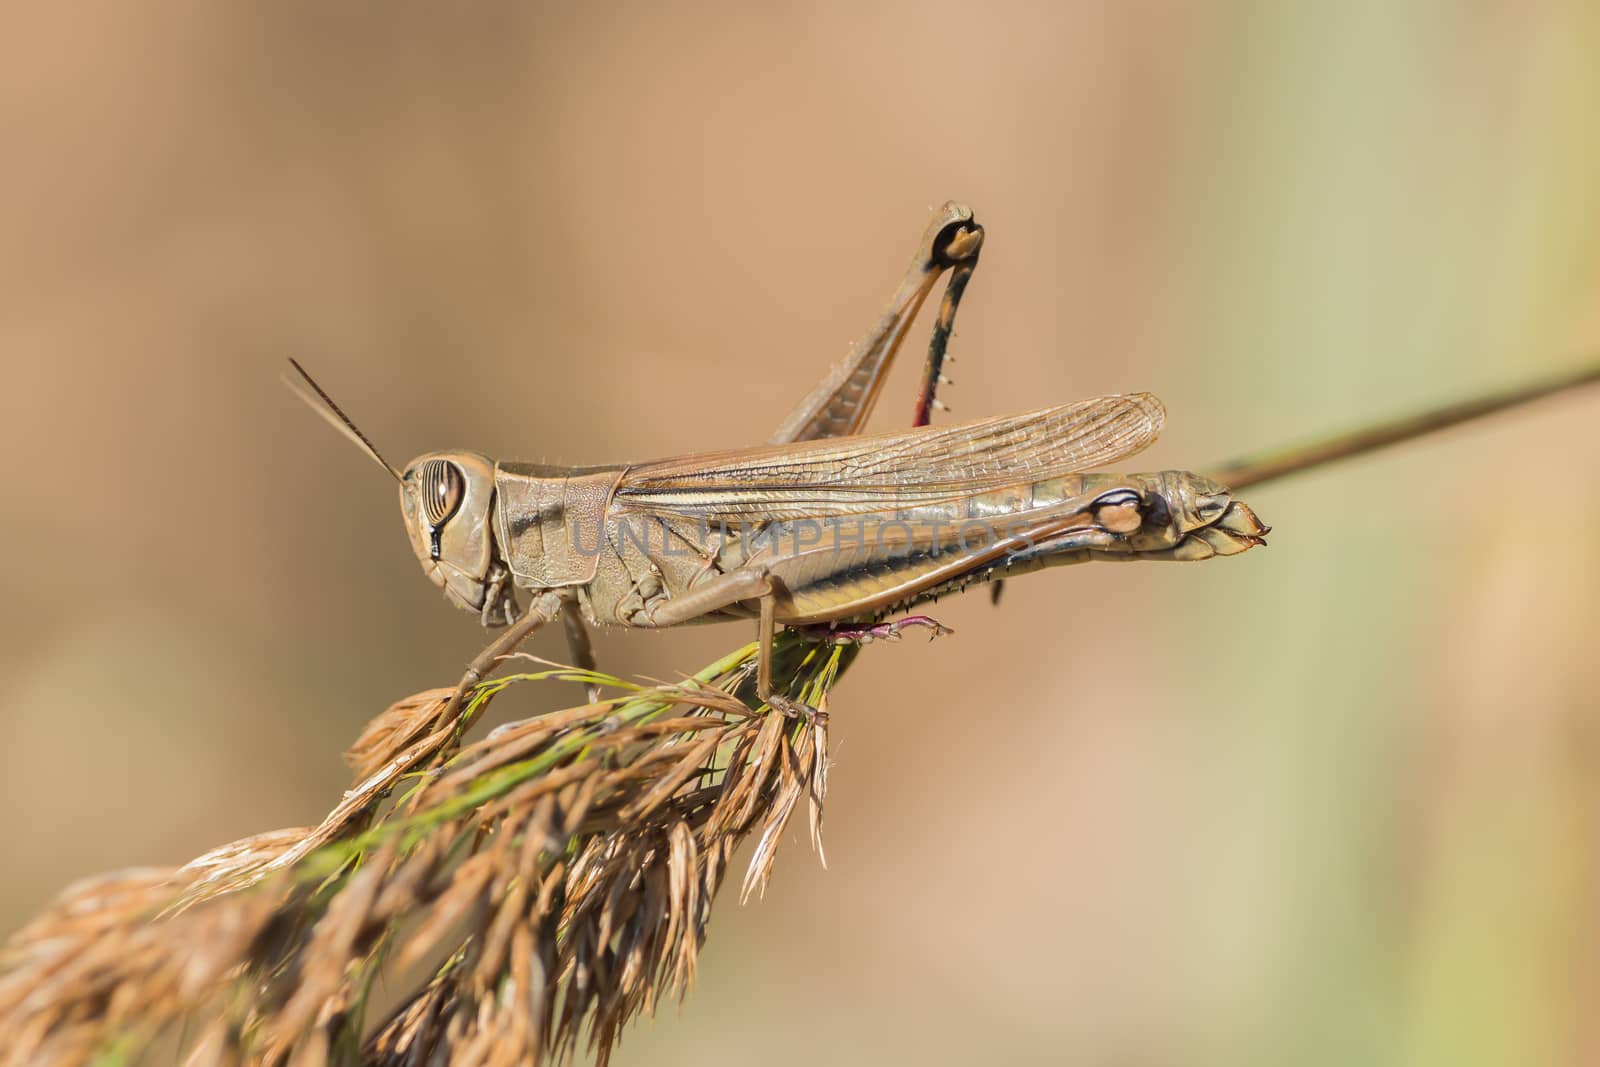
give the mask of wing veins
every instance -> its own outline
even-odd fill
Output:
[[[780,519],[863,513],[952,500],[998,488],[1092,469],[1140,451],[1157,438],[1165,415],[1159,401],[1148,393],[1106,397],[964,424],[684,456],[630,467],[618,490],[617,502],[641,512],[712,519]]]

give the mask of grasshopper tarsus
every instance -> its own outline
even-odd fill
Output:
[[[905,630],[913,628],[928,628],[930,641],[955,633],[953,629],[926,615],[912,615],[888,622],[861,624],[840,624],[836,622],[797,628],[800,635],[806,641],[832,645],[865,644],[880,640],[898,641]]]
[[[791,719],[802,720],[811,726],[826,725],[828,721],[827,712],[801,701],[775,693],[766,697],[764,701],[770,709]]]

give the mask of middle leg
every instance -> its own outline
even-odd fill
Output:
[[[773,681],[772,663],[775,637],[779,626],[775,618],[779,597],[786,595],[782,585],[762,568],[735,570],[718,575],[690,591],[663,602],[640,622],[644,625],[658,628],[687,622],[726,608],[753,600],[759,600],[757,683],[757,697],[772,708],[789,715],[814,719],[818,714],[817,710],[776,690]]]

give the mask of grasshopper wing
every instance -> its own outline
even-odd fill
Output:
[[[1137,393],[1102,397],[1012,416],[884,434],[837,438],[692,455],[630,466],[617,489],[615,503],[639,512],[729,522],[815,518],[886,511],[959,498],[1005,486],[1088,470],[1141,451],[1158,437],[1165,411],[1153,394]]]

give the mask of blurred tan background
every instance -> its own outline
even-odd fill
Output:
[[[955,345],[954,415],[971,418],[1109,391],[1151,389],[1167,401],[1170,427],[1146,465],[1187,467],[1575,365],[1600,351],[1600,8],[1509,0],[1491,3],[676,6],[342,4],[14,6],[0,20],[0,335],[4,518],[0,930],[10,931],[71,878],[120,865],[179,862],[225,839],[315,820],[348,784],[338,753],[369,715],[409,691],[451,681],[484,637],[422,577],[403,536],[390,484],[279,386],[284,356],[304,359],[393,460],[453,445],[526,460],[598,462],[757,442],[879,312],[934,205],[951,196],[972,203],[990,234]],[[619,1063],[1479,1064],[1517,1066],[1600,1062],[1600,656],[1600,390],[1248,495],[1276,532],[1269,549],[1199,567],[1087,567],[1015,581],[998,611],[981,594],[939,604],[955,638],[872,648],[834,699],[836,757],[825,872],[793,834],[767,900],[742,908],[726,894],[688,1005],[628,1035]],[[606,635],[602,665],[639,676],[694,670],[745,632]],[[924,326],[873,425],[907,418]]]

